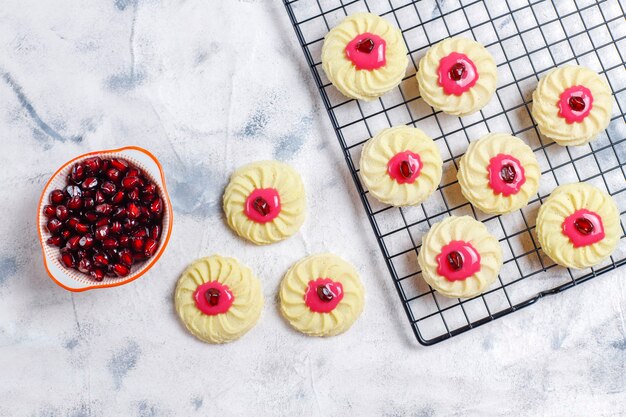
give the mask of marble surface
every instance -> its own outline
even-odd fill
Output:
[[[0,9],[0,128],[3,138],[0,190],[0,354],[0,416],[245,416],[301,415],[306,416],[483,416],[492,415],[541,416],[623,416],[626,402],[626,267],[529,308],[433,347],[422,347],[414,340],[346,168],[335,138],[281,2],[274,0],[208,1],[108,0],[3,0]],[[63,162],[80,153],[132,144],[145,147],[161,158],[176,214],[171,244],[158,264],[144,277],[124,287],[73,294],[58,287],[45,275],[36,234],[35,208],[46,180]],[[235,256],[255,270],[262,280],[266,304],[260,323],[241,340],[226,346],[208,346],[187,334],[173,313],[172,294],[176,279],[190,260],[213,253]],[[286,242],[258,248],[243,242],[227,229],[220,208],[221,194],[231,171],[241,164],[268,157],[290,162],[302,173],[309,197],[309,217],[301,232]],[[280,318],[275,297],[281,276],[298,258],[320,251],[332,251],[355,263],[367,289],[365,312],[348,333],[332,339],[312,339],[296,333]]]

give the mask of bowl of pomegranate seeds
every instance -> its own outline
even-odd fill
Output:
[[[39,203],[37,218],[39,236],[43,251],[44,264],[51,279],[64,288],[71,291],[79,291],[123,285],[145,274],[156,262],[162,254],[169,240],[173,216],[161,165],[151,153],[139,147],[126,147],[119,149],[93,152],[74,158],[61,167],[46,184]]]

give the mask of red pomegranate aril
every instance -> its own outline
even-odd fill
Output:
[[[125,235],[121,235],[119,238],[119,245],[122,247],[129,247],[130,243],[130,239],[129,236]]]
[[[80,234],[84,234],[88,233],[90,229],[89,225],[88,225],[84,223],[77,223],[75,227],[76,232]]]
[[[95,253],[93,257],[93,261],[96,266],[108,266],[109,264],[109,260],[107,255],[103,253]]]
[[[159,225],[153,225],[151,229],[150,230],[150,237],[156,240],[157,240],[160,238],[161,232],[161,226]]]
[[[72,228],[76,228],[75,227],[80,221],[81,220],[76,217],[72,217],[68,219],[66,223],[68,227]]]
[[[143,238],[138,237],[136,238],[132,238],[131,241],[131,245],[132,249],[136,252],[142,252],[144,248],[144,244],[145,242]]]
[[[122,187],[125,189],[131,189],[138,186],[140,182],[139,178],[135,176],[126,176],[126,177],[122,179]]]
[[[68,230],[62,230],[60,234],[61,237],[65,240],[66,240],[71,236],[71,232]]]
[[[150,205],[150,211],[154,214],[159,215],[162,213],[163,207],[163,203],[161,198],[155,198]],[[255,210],[256,208],[256,199],[254,203],[255,205]],[[268,208],[268,213],[269,211],[269,206]]]
[[[127,198],[131,201],[138,201],[140,196],[139,189],[137,188],[132,188],[127,194]]]
[[[145,186],[144,186],[142,190],[141,189],[142,194],[154,194],[157,192],[156,185],[152,183],[150,183]]]
[[[100,219],[95,223],[95,227],[99,227],[104,226],[109,224],[109,219],[106,217],[104,217]]]
[[[368,54],[372,52],[375,46],[375,44],[373,40],[369,38],[367,38],[360,40],[356,45],[356,49],[360,52]]]
[[[584,217],[579,217],[581,218],[576,219],[574,223],[575,228],[583,235],[587,235],[591,234],[594,230],[594,226],[592,222],[588,219]]]
[[[124,218],[123,225],[124,229],[128,231],[134,230],[138,224],[137,220],[128,218],[126,218],[125,220]]]
[[[138,177],[140,175],[140,171],[138,169],[134,168],[130,168],[126,174],[126,176],[134,176]]]
[[[104,271],[101,269],[93,269],[90,271],[90,275],[95,281],[99,281],[98,282],[103,280],[105,275]]]
[[[51,219],[47,224],[46,226],[50,233],[55,234],[60,231],[63,226],[63,224],[60,220],[56,219]]]
[[[464,263],[462,254],[457,251],[452,251],[447,255],[447,259],[448,263],[452,270],[456,271],[460,270],[463,266],[463,262]]]
[[[100,190],[101,190],[103,194],[108,195],[112,195],[116,192],[117,188],[115,184],[111,181],[105,181],[101,186]]]
[[[83,190],[92,190],[96,189],[99,183],[98,179],[95,177],[87,177],[83,182],[81,186]]]
[[[123,219],[127,217],[127,212],[125,208],[120,206],[119,206],[113,211],[111,216],[116,219]]]
[[[113,207],[109,204],[104,203],[106,204],[100,204],[96,205],[95,210],[98,214],[107,216],[108,215],[113,211]]]
[[[131,235],[134,237],[140,238],[144,238],[148,236],[148,233],[146,229],[144,228],[140,228],[142,229],[138,229]]]
[[[75,258],[76,256],[77,260],[81,260],[87,258],[88,256],[88,251],[84,249],[77,249],[75,253]]]
[[[64,242],[64,239],[60,236],[51,236],[51,237],[47,239],[47,243],[52,245],[60,247],[63,246]]]
[[[81,237],[77,235],[74,235],[68,239],[66,244],[66,248],[70,250],[74,250],[77,249]]]
[[[88,249],[92,247],[94,242],[93,236],[89,234],[86,234],[82,236],[78,242],[78,244],[81,248]]]
[[[146,257],[152,257],[156,251],[158,247],[158,244],[156,240],[151,238],[149,238],[145,240],[144,251],[144,255],[146,255]]]
[[[91,209],[95,207],[95,202],[94,198],[87,197],[89,198],[83,198],[83,207],[86,209]]]
[[[452,80],[456,81],[460,81],[462,79],[464,74],[466,70],[465,64],[461,63],[462,62],[458,62],[453,65],[452,66],[449,71],[449,74]]]
[[[69,197],[82,196],[82,191],[80,187],[76,185],[69,185],[65,188],[65,192]]]
[[[123,264],[119,263],[115,265],[114,265],[113,269],[116,275],[120,277],[124,277],[128,275],[130,272],[130,268]]]
[[[102,245],[105,249],[113,249],[118,247],[118,241],[112,238],[107,238],[103,240]]]
[[[88,258],[84,258],[79,261],[78,266],[78,270],[81,272],[85,273],[89,273],[92,269],[92,263]]]
[[[45,205],[43,211],[45,216],[49,218],[52,218],[56,216],[56,210],[55,206],[51,205]]]
[[[110,227],[107,225],[103,225],[101,226],[96,228],[95,233],[95,239],[98,240],[102,241],[107,237],[108,237],[110,231]]]
[[[90,212],[86,212],[84,215],[85,220],[89,223],[95,223],[98,219],[99,217],[97,213],[93,211],[88,211]]]
[[[122,232],[122,227],[121,222],[117,221],[115,221],[111,223],[110,232],[113,233],[118,234]]]
[[[129,219],[136,219],[140,216],[141,212],[141,210],[138,205],[132,202],[127,205],[126,211],[127,209],[127,215]]]
[[[124,161],[114,158],[113,157],[110,161],[110,166],[116,169],[122,173],[126,172],[128,169],[128,164]]]
[[[100,170],[102,165],[102,161],[100,157],[90,157],[92,158],[85,159],[83,162],[86,168],[90,170],[92,174],[97,174]]]
[[[56,189],[51,192],[49,196],[49,199],[52,204],[57,205],[62,204],[65,200],[65,195],[63,191],[58,189]]]
[[[71,180],[75,183],[78,184],[84,180],[85,176],[85,169],[84,165],[80,164],[75,164],[72,169],[70,175]]]
[[[111,198],[111,202],[115,204],[118,204],[124,200],[125,196],[124,192],[120,191],[119,191],[114,194],[115,195]]]
[[[71,197],[67,203],[67,208],[71,210],[80,210],[83,206],[83,199],[79,196],[73,196],[75,197]]]
[[[95,193],[94,198],[95,204],[97,205],[105,203],[106,199],[106,198],[103,192],[99,190],[98,189]]]
[[[69,216],[69,212],[66,206],[60,205],[58,207],[57,205],[55,212],[56,218],[60,220],[61,221],[65,221]]]
[[[130,267],[132,264],[134,260],[133,256],[130,250],[126,249],[125,249],[119,252],[119,258],[122,263]]]
[[[106,172],[106,176],[112,181],[116,183],[120,182],[121,177],[121,173],[118,169],[114,168],[109,168]]]
[[[70,252],[65,252],[61,254],[61,259],[63,263],[66,267],[71,268],[75,266],[75,260],[73,256]]]
[[[583,98],[579,96],[573,96],[569,99],[568,103],[570,107],[573,111],[580,112],[584,110],[586,106],[585,102]]]

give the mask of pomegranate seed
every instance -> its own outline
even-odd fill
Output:
[[[155,198],[150,205],[150,210],[153,214],[158,215],[162,214],[163,207],[163,203],[161,198]],[[255,206],[257,202],[257,201],[260,197],[255,200]]]
[[[62,252],[61,259],[63,263],[64,263],[66,267],[71,268],[75,266],[75,262],[74,258],[72,254],[68,252],[64,252],[63,254]]]
[[[126,176],[122,181],[122,187],[125,189],[130,189],[135,187],[139,185],[140,181],[139,177],[135,176]]]
[[[65,240],[66,240],[71,236],[71,232],[68,230],[63,230],[62,232],[61,230],[60,236]]]
[[[98,215],[97,213],[93,211],[89,211],[84,214],[85,220],[90,223],[95,223],[98,219]]]
[[[161,226],[159,225],[153,225],[150,231],[150,237],[156,240],[157,240],[160,238],[161,232]]]
[[[56,218],[60,220],[61,221],[65,221],[69,216],[69,212],[66,206],[60,205],[56,207]]]
[[[118,169],[114,168],[109,168],[106,172],[106,176],[112,181],[116,183],[120,182],[121,177],[121,173]]]
[[[220,297],[221,293],[217,288],[209,288],[205,293],[204,295],[208,303],[212,306],[216,306],[219,302]]]
[[[375,46],[375,44],[373,40],[369,38],[367,38],[360,40],[356,45],[356,49],[360,52],[368,54],[371,53]]]
[[[105,266],[109,265],[109,260],[107,255],[103,253],[95,253],[93,257],[93,261],[96,266]]]
[[[96,189],[99,183],[98,179],[95,177],[87,177],[83,182],[81,186],[83,190],[92,190]]]
[[[580,112],[584,110],[586,106],[585,102],[583,98],[579,96],[573,96],[569,99],[568,103],[570,107],[573,111]]]
[[[123,225],[124,229],[128,231],[135,229],[138,223],[135,219],[126,218],[125,220],[124,218]]]
[[[101,190],[103,194],[108,195],[113,195],[116,191],[117,187],[114,183],[110,181],[105,181],[101,186],[100,190]]]
[[[67,240],[66,247],[67,249],[72,250],[77,249],[81,237],[77,235],[74,235]]]
[[[510,164],[506,164],[501,167],[500,174],[501,179],[506,183],[509,184],[514,182],[516,178],[517,174],[516,170],[514,166]]]
[[[322,302],[329,302],[333,300],[334,296],[331,290],[325,285],[318,285],[316,291],[317,294],[319,298]]]
[[[78,223],[75,227],[76,232],[80,234],[86,234],[88,231],[89,233],[90,227],[86,224],[82,223]]]
[[[123,192],[121,191],[119,191],[115,193],[115,195],[111,198],[111,202],[115,204],[118,204],[123,201],[123,200],[125,196]]]
[[[84,258],[79,261],[78,265],[78,269],[79,271],[84,273],[88,273],[91,271],[92,267],[92,263],[88,258]]]
[[[80,187],[75,185],[68,185],[65,189],[65,193],[71,198],[77,196],[79,197],[82,196],[82,191]]]
[[[86,158],[83,162],[83,163],[88,170],[93,174],[97,174],[100,170],[102,165],[102,161],[101,158],[97,157],[92,157],[87,159]]]
[[[149,194],[143,194],[141,198],[141,201],[145,203],[149,203],[154,200],[155,196],[155,194],[147,193]]]
[[[60,231],[63,225],[61,221],[57,219],[51,219],[47,224],[47,229],[48,229],[50,233],[55,234]]]
[[[148,183],[142,190],[142,194],[154,194],[157,192],[156,187],[156,185],[152,183]]]
[[[134,176],[138,177],[141,173],[140,172],[137,168],[130,168],[126,174],[126,176]]]
[[[113,269],[116,275],[120,277],[122,277],[127,276],[130,272],[130,268],[123,264],[119,263],[114,265]]]
[[[121,173],[125,173],[128,169],[128,165],[124,161],[114,158],[110,160],[110,166],[116,169]]]
[[[72,210],[78,210],[82,208],[83,204],[83,199],[79,196],[73,196],[75,197],[71,197],[67,203],[67,208],[71,209]]]
[[[594,230],[594,226],[592,222],[588,219],[584,217],[579,217],[581,218],[576,219],[574,223],[575,228],[583,235],[587,235],[591,234]]]
[[[95,210],[98,214],[107,216],[108,215],[113,211],[113,207],[109,204],[104,203],[106,204],[100,204],[96,205]]]
[[[269,214],[271,209],[268,203],[265,199],[261,197],[257,197],[254,201],[253,203],[253,207],[257,212],[263,216],[265,216]],[[152,206],[151,204],[151,208],[152,210]]]
[[[83,190],[83,197],[86,198],[94,198],[95,196],[95,191],[93,190]]]
[[[400,172],[403,177],[409,179],[414,173],[413,167],[411,165],[407,160],[403,160],[400,164]]]
[[[78,249],[76,252],[76,257],[80,260],[84,259],[88,257],[88,253],[87,250],[82,249]]]
[[[132,254],[130,250],[126,249],[125,249],[121,251],[120,250],[119,257],[121,262],[126,265],[130,267],[132,264],[134,259]]]
[[[96,205],[101,204],[103,204],[106,200],[106,198],[104,194],[99,190],[95,192],[95,195],[94,200]]]
[[[106,173],[110,166],[110,160],[108,159],[102,159],[100,170],[102,173]]]
[[[127,198],[132,201],[138,201],[139,199],[140,194],[138,188],[134,188],[127,193]]]
[[[104,226],[109,224],[109,219],[105,217],[104,217],[100,219],[95,223],[96,228],[97,227],[99,227]]]
[[[104,278],[105,273],[104,272],[102,269],[93,269],[90,271],[90,275],[94,280],[98,281],[102,281]]]
[[[144,255],[147,257],[152,257],[156,251],[158,247],[158,245],[157,241],[151,238],[147,238],[145,241],[144,251]]]
[[[110,232],[117,234],[121,233],[122,229],[122,227],[121,222],[117,221],[115,221],[111,223]]]
[[[79,219],[75,217],[72,217],[68,219],[66,223],[68,227],[72,228],[76,228],[75,227],[80,221]]]
[[[54,206],[50,205],[45,205],[43,211],[45,216],[49,218],[52,218],[56,216],[56,209]]]
[[[462,254],[457,251],[451,251],[447,256],[447,260],[450,267],[455,271],[456,271],[460,270],[463,266],[464,261],[463,258]]]
[[[129,247],[130,243],[130,239],[129,236],[125,235],[123,235],[119,237],[119,245],[123,247]]]
[[[118,247],[118,241],[112,238],[107,238],[103,240],[102,245],[105,249],[113,249],[117,247]]]
[[[88,249],[92,247],[94,242],[93,236],[89,234],[85,234],[85,235],[81,237],[78,243],[79,246],[85,249]]]
[[[83,207],[86,209],[91,209],[95,207],[95,202],[94,198],[87,197],[89,198],[83,198]]]
[[[141,212],[140,208],[134,203],[132,202],[127,205],[127,215],[129,219],[136,219],[140,216]]]
[[[146,229],[144,228],[136,230],[133,234],[133,237],[144,238],[148,236],[148,233]]]
[[[465,64],[461,63],[462,62],[457,62],[450,68],[449,73],[450,78],[455,81],[460,81],[463,77],[464,74],[466,70]]]
[[[126,217],[127,216],[127,212],[125,208],[121,206],[119,206],[113,211],[112,216],[113,218],[118,219],[122,219]]]
[[[65,200],[65,196],[62,190],[56,189],[51,192],[49,196],[49,199],[52,204],[57,205],[62,204]]]
[[[78,184],[84,180],[85,176],[85,169],[84,165],[80,164],[75,164],[72,169],[70,174],[70,178],[74,183]]]
[[[145,243],[143,238],[133,238],[131,239],[131,243],[132,249],[136,252],[142,252],[144,248],[144,243]]]
[[[47,243],[52,245],[60,247],[63,246],[64,241],[62,237],[60,236],[51,236],[51,237],[47,239]]]
[[[98,240],[102,241],[107,237],[108,237],[110,231],[110,227],[107,225],[103,225],[101,226],[96,228],[95,233],[95,239]]]

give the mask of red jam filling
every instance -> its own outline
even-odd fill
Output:
[[[518,193],[526,180],[524,169],[518,159],[510,155],[504,154],[500,154],[490,159],[488,170],[489,184],[495,194],[500,194],[507,196]]]
[[[590,90],[583,86],[579,85],[568,88],[560,95],[558,103],[559,111],[559,116],[564,118],[568,124],[578,123],[583,121],[589,114],[593,105],[593,96]]]
[[[357,36],[346,46],[345,51],[347,57],[355,66],[359,70],[374,70],[383,67],[386,63],[386,43],[384,39],[374,34],[366,32]]]
[[[271,221],[277,217],[281,210],[280,197],[276,189],[270,188],[264,189],[255,189],[247,198],[245,204],[244,211],[248,218],[253,221],[259,223],[266,223]]]
[[[575,212],[566,218],[562,225],[562,232],[568,237],[575,248],[586,246],[599,242],[605,237],[602,220],[598,214],[585,209],[580,209]]]
[[[336,282],[328,278],[317,278],[319,279],[309,281],[307,288],[304,295],[304,301],[311,311],[321,313],[328,313],[335,309],[338,304],[343,298],[343,287],[340,282]]]
[[[473,275],[479,271],[481,258],[478,252],[469,242],[459,241],[452,241],[443,247],[436,259],[438,264],[437,273],[445,278],[449,281],[463,280]]]
[[[419,176],[423,166],[419,154],[408,151],[404,151],[397,154],[388,161],[388,173],[390,177],[400,184],[413,184]]]
[[[224,313],[228,311],[234,301],[234,297],[228,286],[222,284],[216,281],[210,281],[199,286],[194,293],[193,296],[197,308],[203,313],[207,315],[215,315]]]
[[[476,66],[471,59],[464,54],[453,52],[440,60],[438,71],[438,80],[439,84],[443,89],[445,94],[450,95],[455,95],[459,96],[474,86],[478,80],[479,76]]]

